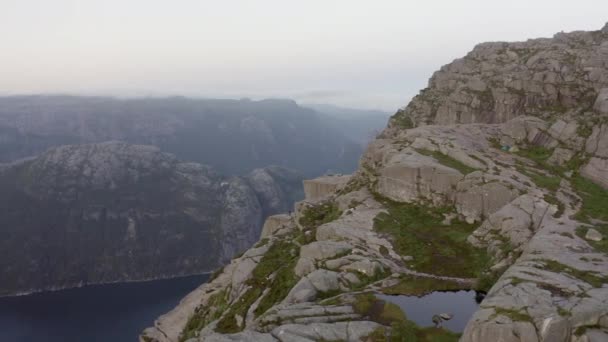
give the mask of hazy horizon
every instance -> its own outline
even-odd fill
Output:
[[[391,112],[404,105],[426,84],[433,71],[470,51],[475,44],[486,41],[512,41],[551,36],[558,31],[598,30],[607,22],[608,4],[590,0],[572,1],[512,1],[508,3],[474,0],[452,3],[437,1],[376,1],[372,6],[366,1],[313,1],[295,4],[277,0],[216,2],[187,0],[175,2],[133,0],[127,3],[114,0],[69,1],[1,0],[0,34],[4,52],[0,57],[0,95],[43,94],[93,95],[123,97],[151,97],[182,96],[200,98],[291,98],[301,104],[318,103],[364,109],[378,109]]]

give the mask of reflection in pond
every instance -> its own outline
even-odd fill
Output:
[[[477,310],[479,295],[474,291],[455,291],[453,292],[435,292],[421,297],[397,295],[385,295],[379,294],[375,296],[380,299],[398,305],[405,313],[408,319],[422,327],[434,325],[432,318],[445,312],[454,316],[449,320],[443,321],[441,325],[450,330],[456,332],[462,332],[473,313]]]

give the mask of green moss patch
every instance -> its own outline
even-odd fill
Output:
[[[554,151],[554,149],[548,149],[542,146],[531,145],[524,148],[520,148],[516,154],[523,157],[534,161],[540,165],[544,165],[549,158],[550,158]]]
[[[520,165],[516,166],[517,171],[529,177],[538,187],[547,189],[551,192],[555,192],[559,189],[561,182],[561,177],[551,174],[544,174],[540,172],[530,170]]]
[[[258,305],[254,311],[255,317],[259,316],[286,297],[290,289],[297,283],[298,279],[293,271],[299,255],[299,246],[292,241],[293,236],[289,236],[284,240],[275,241],[269,248],[252,272],[252,277],[245,283],[251,287],[235,302],[231,304],[229,310],[217,323],[216,332],[223,333],[233,333],[241,331],[244,327],[237,325],[236,315],[245,318],[251,306],[251,305],[263,295]],[[269,291],[264,294],[265,288]]]
[[[531,317],[525,310],[526,309],[516,310],[497,307],[493,309],[495,310],[495,316],[500,315],[508,317],[513,321],[518,321],[534,323]]]
[[[263,313],[275,304],[283,300],[291,289],[297,283],[298,279],[294,272],[294,268],[299,256],[299,247],[292,242],[285,240],[274,242],[253,272],[253,277],[247,283],[254,287],[268,287],[270,290],[262,299],[254,312],[257,317]],[[269,279],[274,272],[274,278]]]
[[[382,289],[383,294],[391,295],[423,296],[436,291],[447,291],[470,290],[470,287],[458,282],[424,277],[420,277],[409,275],[402,275],[399,280],[398,284]]]
[[[228,293],[225,289],[210,297],[206,306],[200,306],[196,308],[193,314],[189,319],[181,334],[178,341],[182,342],[197,336],[195,335],[208,324],[221,316],[228,306]]]
[[[478,170],[465,164],[457,160],[438,151],[432,151],[420,149],[415,150],[420,154],[433,157],[438,162],[443,165],[460,171],[464,175],[465,175]]]
[[[476,278],[489,266],[490,259],[485,250],[476,248],[469,244],[466,239],[478,226],[455,220],[449,225],[443,224],[444,214],[454,210],[450,208],[440,208],[428,206],[419,203],[415,204],[399,203],[376,196],[388,209],[388,213],[381,213],[374,220],[374,229],[378,232],[390,235],[395,251],[402,255],[412,256],[413,260],[407,265],[417,271],[433,274],[457,277]]]
[[[335,220],[340,217],[341,213],[336,203],[332,201],[327,201],[311,206],[310,206],[303,210],[302,215],[299,220],[299,223],[303,226],[309,228],[314,228],[322,224],[330,222]]]
[[[414,124],[410,117],[405,113],[405,110],[401,109],[400,109],[391,117],[391,121],[393,122],[395,126],[404,129],[410,129],[414,127]]]
[[[544,263],[544,269],[557,273],[565,273],[577,279],[584,281],[593,286],[597,288],[602,287],[607,281],[608,283],[608,278],[600,275],[594,272],[578,270],[553,260],[538,260]]]
[[[591,181],[577,174],[572,177],[571,183],[573,187],[582,199],[582,205],[581,210],[577,213],[576,218],[584,222],[589,222],[590,218],[608,221],[608,190],[604,189]]]

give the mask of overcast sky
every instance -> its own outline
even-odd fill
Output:
[[[604,0],[472,0],[466,1],[408,0],[343,0],[214,0],[0,0],[0,94],[60,93],[138,96],[178,95],[208,97],[291,97],[303,102],[328,103],[363,108],[377,108],[392,111],[406,103],[426,82],[434,70],[469,51],[478,42],[503,40],[510,41],[552,35],[557,31],[598,30],[608,21],[608,1]]]

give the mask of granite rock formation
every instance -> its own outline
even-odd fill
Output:
[[[270,218],[261,241],[195,291],[141,334],[141,341],[307,341],[330,340],[362,341],[459,340],[464,342],[515,341],[575,342],[608,340],[608,201],[606,151],[608,113],[605,109],[608,80],[608,25],[599,31],[559,33],[552,38],[516,43],[484,43],[434,74],[428,86],[411,103],[393,116],[386,130],[368,146],[358,169],[348,180],[323,178],[306,182],[306,199],[296,204],[293,214]],[[418,327],[393,307],[375,297],[374,293],[420,295],[436,290],[476,289],[486,294],[460,336],[439,327]]]

